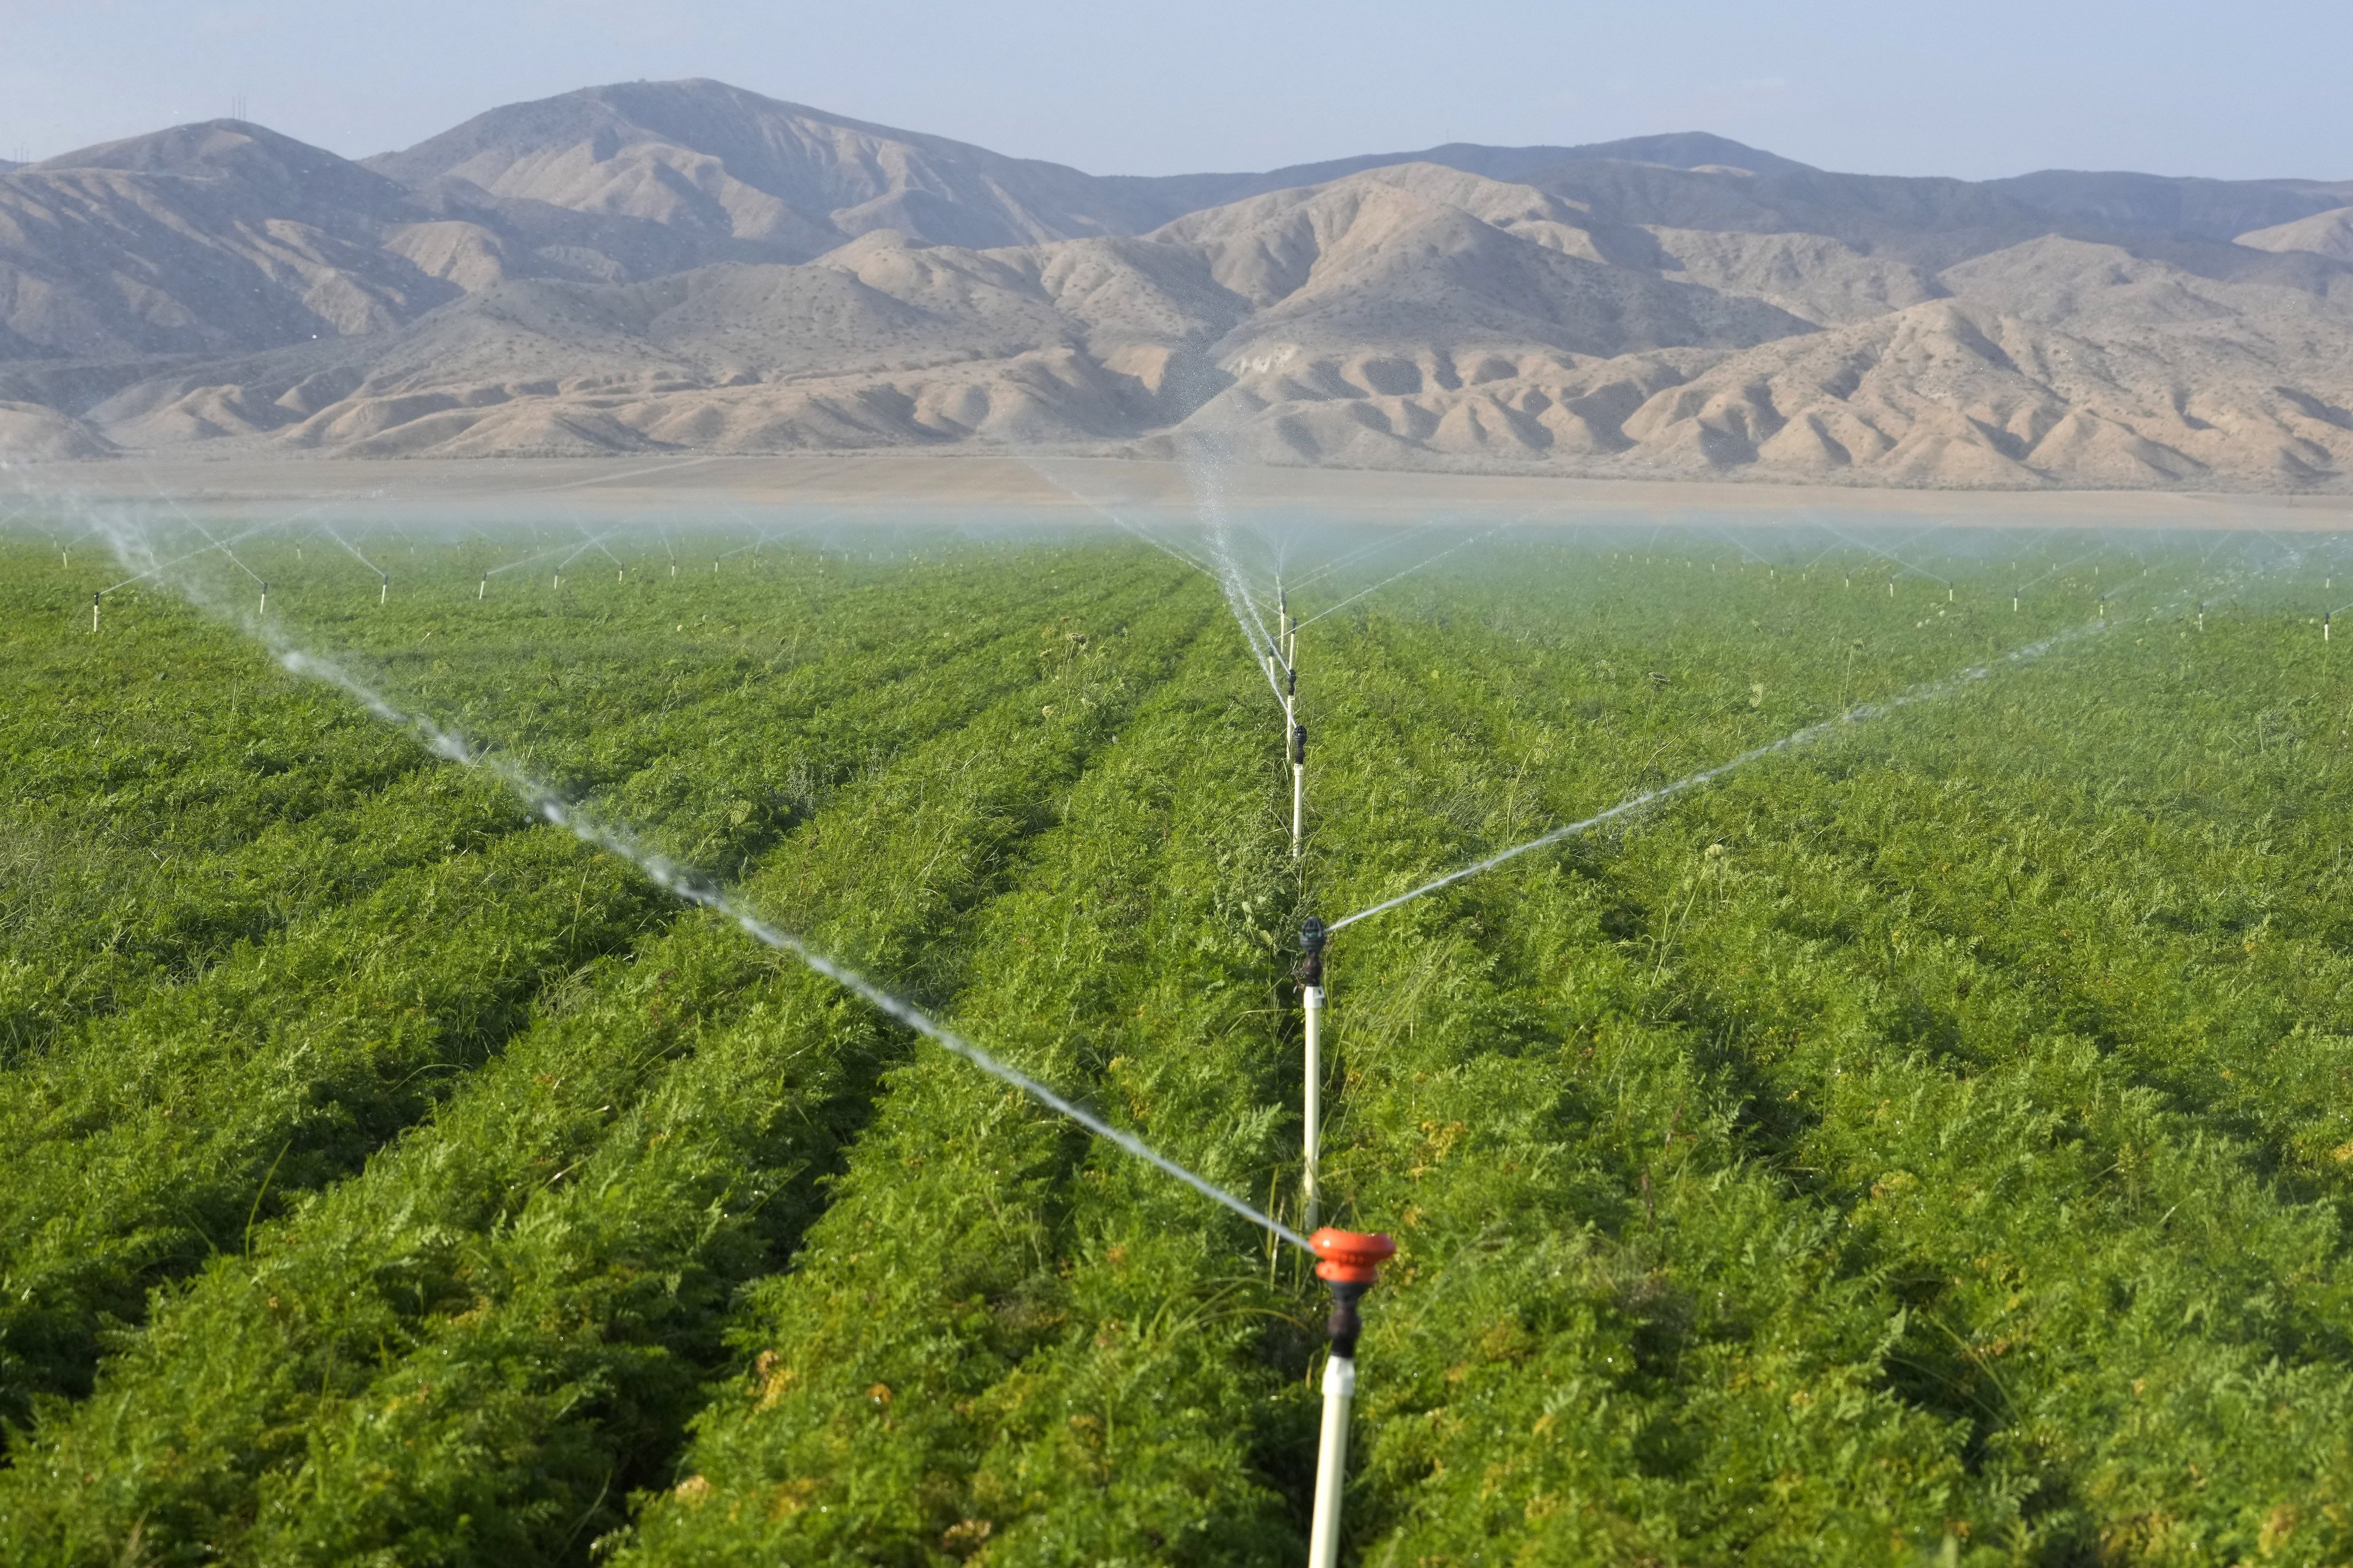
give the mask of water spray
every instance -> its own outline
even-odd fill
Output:
[[[1377,1280],[1379,1265],[1395,1256],[1395,1244],[1388,1235],[1347,1232],[1326,1227],[1314,1232],[1311,1245],[1320,1259],[1314,1272],[1330,1286],[1334,1303],[1327,1327],[1332,1345],[1323,1381],[1324,1405],[1311,1529],[1310,1568],[1337,1568],[1350,1413],[1356,1390],[1356,1352],[1362,1327],[1356,1306]]]
[[[1277,1238],[1309,1252],[1318,1250],[1309,1238],[1018,1069],[839,961],[818,952],[801,938],[768,923],[712,880],[642,847],[618,829],[607,827],[512,764],[424,718],[406,712],[340,666],[269,637],[269,647],[289,672],[335,686],[364,705],[377,719],[416,733],[434,754],[450,762],[495,773],[540,816],[593,847],[629,860],[658,887],[684,901],[722,914],[755,941],[793,958],[902,1024],[1095,1135],[1161,1171]]]
[[[1471,545],[1516,526],[1525,518],[1514,518],[1496,527],[1471,536],[1359,592],[1298,624],[1294,630],[1303,629],[1344,608]]]
[[[1947,679],[1845,711],[1672,783],[1646,791],[1583,820],[1549,830],[1536,837],[1332,922],[1325,930],[1331,932],[1385,912],[1506,862],[1530,851],[1583,835],[1589,830],[1704,785],[1750,764],[1786,751],[1807,746],[1846,727],[1884,716],[1906,707],[1945,697],[1993,675],[1997,664],[1972,666]],[[1999,666],[2027,664],[2075,637],[2105,628],[2104,623],[2075,627],[2002,656]]]

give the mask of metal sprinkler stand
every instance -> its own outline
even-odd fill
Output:
[[[1327,1326],[1332,1344],[1323,1380],[1324,1405],[1310,1541],[1310,1568],[1337,1568],[1342,1495],[1345,1475],[1349,1418],[1356,1391],[1355,1354],[1361,1329],[1356,1303],[1377,1280],[1379,1265],[1395,1255],[1395,1243],[1385,1234],[1352,1233],[1326,1227],[1315,1231],[1309,1240],[1320,1259],[1314,1272],[1331,1286],[1335,1305]]]
[[[1303,959],[1296,972],[1301,984],[1303,1024],[1303,1160],[1302,1190],[1305,1228],[1314,1229],[1319,1218],[1320,1088],[1323,1079],[1320,1044],[1321,1020],[1325,998],[1322,965],[1326,930],[1320,919],[1311,915],[1303,923],[1301,938]]]

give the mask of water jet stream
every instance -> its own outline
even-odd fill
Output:
[[[1294,629],[1301,630],[1353,603],[1480,541],[1514,527],[1525,519],[1515,519],[1461,542],[1349,597],[1299,624]]]
[[[1538,837],[1330,923],[1325,930],[1334,931],[1387,911],[1501,865],[1527,852],[1577,837],[1591,829],[1704,785],[1726,774],[1779,752],[1808,745],[1842,728],[1883,716],[1905,707],[1936,700],[1990,677],[1997,666],[1989,664],[1972,667],[1936,683],[1859,707],[1745,752],[1708,769],[1645,793],[1580,821],[1556,827]],[[2125,622],[2092,622],[2004,655],[2000,663],[2010,667],[2031,662],[2066,642]]]
[[[619,831],[604,825],[504,760],[482,752],[431,721],[405,711],[332,661],[295,647],[265,631],[264,640],[288,671],[339,688],[381,720],[420,735],[435,754],[466,767],[490,770],[542,817],[592,846],[631,861],[655,884],[682,900],[723,914],[754,940],[793,958],[904,1025],[1066,1118],[1291,1245],[1313,1253],[1309,1239],[1002,1060],[839,962],[818,952],[800,938],[766,922],[711,879],[641,847]]]

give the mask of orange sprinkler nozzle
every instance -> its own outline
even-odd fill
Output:
[[[1320,1260],[1314,1272],[1330,1285],[1334,1300],[1327,1329],[1334,1356],[1353,1362],[1361,1328],[1356,1303],[1377,1280],[1379,1265],[1395,1255],[1396,1246],[1388,1235],[1355,1233],[1326,1227],[1317,1230],[1309,1239]]]
[[[1396,1245],[1387,1234],[1353,1233],[1329,1227],[1318,1229],[1309,1240],[1320,1260],[1314,1271],[1319,1278],[1332,1283],[1368,1287],[1377,1282],[1379,1265],[1395,1256]]]

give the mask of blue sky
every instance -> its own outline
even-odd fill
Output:
[[[42,156],[185,121],[222,116],[242,94],[253,120],[351,156],[406,145],[494,105],[628,78],[715,77],[773,96],[1105,174],[1251,169],[1446,142],[1571,143],[1666,131],[1708,130],[1830,168],[1978,178],[2054,166],[2209,175],[2353,178],[2353,120],[2345,110],[2345,62],[2353,57],[2353,2],[2261,0],[2195,6],[2172,0],[1981,0],[1978,5],[1732,3],[1423,5],[1215,0],[1145,6],[1102,0],[950,5],[924,0],[757,4],[723,0],[624,4],[612,0],[0,0],[0,155]]]

